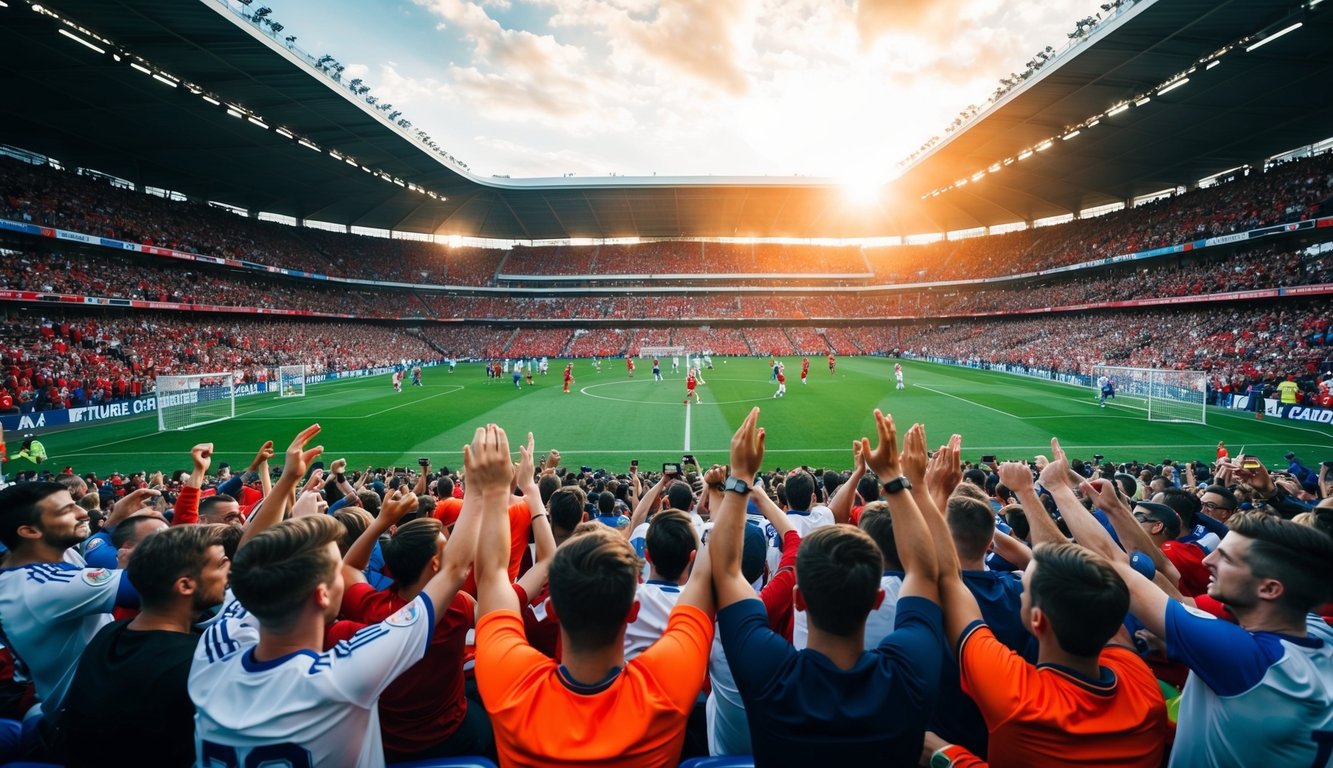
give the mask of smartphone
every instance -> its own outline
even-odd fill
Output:
[[[639,460],[634,458],[631,462],[631,467],[638,467],[639,465]]]
[[[685,454],[682,460],[682,464],[686,464],[697,465],[697,462],[693,454]]]
[[[993,463],[997,460],[995,455],[982,455],[979,461],[984,464],[988,464]]]
[[[593,472],[593,468],[588,465],[583,465],[580,469],[581,472],[585,474]]]
[[[1245,457],[1242,464],[1242,468],[1248,470],[1253,470],[1261,468],[1263,465],[1257,458],[1251,457]]]
[[[428,466],[430,462],[429,458],[423,457],[418,459],[418,462],[420,466],[424,467]]]
[[[664,463],[662,466],[662,473],[665,475],[678,475],[680,472],[680,468],[679,464],[673,463]]]

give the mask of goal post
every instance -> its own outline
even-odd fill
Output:
[[[685,346],[656,346],[646,345],[639,348],[638,356],[642,358],[655,357],[660,359],[675,356],[681,357],[685,356]]]
[[[234,377],[232,373],[208,373],[188,375],[162,375],[155,378],[155,409],[157,413],[159,431],[180,430],[226,420],[235,416],[235,396]]]
[[[279,367],[277,373],[277,380],[280,397],[300,397],[306,395],[306,365],[285,365]]]
[[[1206,424],[1207,376],[1203,371],[1128,367],[1099,365],[1093,367],[1092,382],[1094,396],[1100,399],[1103,379],[1110,383],[1115,396],[1107,398],[1107,402],[1144,411],[1150,421]]]

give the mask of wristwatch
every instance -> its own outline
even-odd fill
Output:
[[[929,764],[930,768],[952,768],[954,761],[946,752],[955,745],[948,744],[932,753]]]
[[[883,489],[885,493],[892,494],[913,488],[910,482],[904,475],[883,484]]]
[[[730,491],[745,495],[750,492],[750,484],[734,476],[729,476],[722,485],[722,491]]]

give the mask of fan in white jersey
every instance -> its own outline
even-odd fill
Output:
[[[1207,597],[1226,606],[1236,624],[1185,607],[1135,571],[1122,555],[1114,564],[1131,591],[1131,612],[1153,633],[1165,641],[1168,655],[1191,668],[1182,696],[1170,763],[1173,767],[1203,765],[1225,768],[1252,766],[1327,766],[1333,753],[1333,630],[1311,611],[1329,599],[1329,584],[1333,583],[1333,538],[1319,530],[1262,513],[1239,513],[1228,520],[1231,531],[1203,561],[1211,573]],[[1253,485],[1260,495],[1273,491],[1272,479],[1261,469],[1237,471],[1237,480]]]
[[[74,502],[64,484],[26,481],[0,490],[0,541],[10,550],[0,580],[0,643],[15,653],[15,678],[33,682],[45,716],[56,714],[75,673],[81,652],[94,635],[112,620],[111,610],[116,604],[137,605],[138,597],[123,571],[103,568],[88,568],[74,547],[89,537],[88,512]],[[159,493],[143,489],[131,493],[117,503],[107,521],[113,525],[141,506],[144,500]]]
[[[649,525],[645,540],[644,556],[649,565],[649,579],[638,585],[636,597],[638,608],[633,620],[627,624],[624,638],[626,662],[633,659],[654,643],[666,631],[668,619],[680,596],[683,586],[688,580],[693,558],[699,547],[698,533],[689,515],[678,510],[670,509],[657,513]]]
[[[334,519],[319,514],[278,522],[309,462],[324,449],[303,447],[320,429],[316,424],[299,434],[287,449],[283,473],[255,515],[238,549],[231,572],[232,594],[216,622],[201,637],[190,672],[189,693],[196,706],[196,739],[199,762],[204,765],[384,765],[384,758],[376,705],[381,691],[423,656],[444,607],[453,599],[469,568],[475,546],[483,488],[487,499],[502,499],[513,473],[508,455],[468,469],[470,485],[479,493],[469,494],[445,553],[445,564],[413,601],[383,622],[369,626],[327,652],[321,652],[325,624],[337,614],[344,588],[337,542],[346,532]],[[385,499],[384,506],[416,508],[416,495],[398,488]],[[469,447],[474,453],[484,429]]]

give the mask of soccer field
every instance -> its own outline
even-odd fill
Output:
[[[823,357],[814,357],[808,385],[799,383],[800,358],[786,358],[787,396],[775,400],[767,358],[718,358],[699,389],[703,404],[684,406],[684,374],[664,371],[665,381],[654,382],[649,365],[640,360],[631,380],[622,360],[606,360],[598,374],[587,359],[574,361],[576,381],[569,394],[562,393],[563,361],[552,361],[549,376],[535,376],[536,386],[515,389],[510,379],[488,380],[480,363],[462,364],[450,375],[443,367],[425,369],[425,386],[393,393],[388,375],[311,386],[303,399],[260,395],[238,399],[235,419],[182,431],[158,433],[156,415],[50,433],[41,436],[51,459],[43,466],[104,473],[189,467],[188,449],[197,442],[213,441],[216,459],[243,469],[262,441],[273,439],[280,453],[295,433],[315,421],[324,427],[316,442],[326,447],[325,459],[346,457],[353,468],[413,465],[427,455],[436,467],[461,465],[461,448],[477,426],[494,421],[510,432],[511,444],[531,430],[539,450],[558,448],[567,467],[586,465],[624,472],[633,458],[649,469],[693,452],[703,464],[726,461],[730,435],[753,405],[761,408],[760,424],[768,431],[765,469],[801,465],[850,468],[852,439],[873,434],[870,413],[877,406],[895,417],[902,431],[915,420],[925,424],[932,448],[957,431],[963,436],[964,458],[973,461],[986,454],[1022,460],[1049,451],[1049,439],[1057,435],[1073,459],[1103,453],[1108,461],[1213,460],[1217,440],[1225,440],[1233,454],[1243,447],[1270,465],[1281,464],[1288,449],[1313,462],[1333,455],[1333,429],[1274,419],[1255,420],[1252,414],[1209,408],[1207,425],[1148,422],[1143,412],[1121,403],[1099,408],[1092,389],[999,373],[903,360],[907,390],[894,391],[891,359],[842,357],[831,375]],[[10,473],[33,466],[18,460],[5,467]]]

